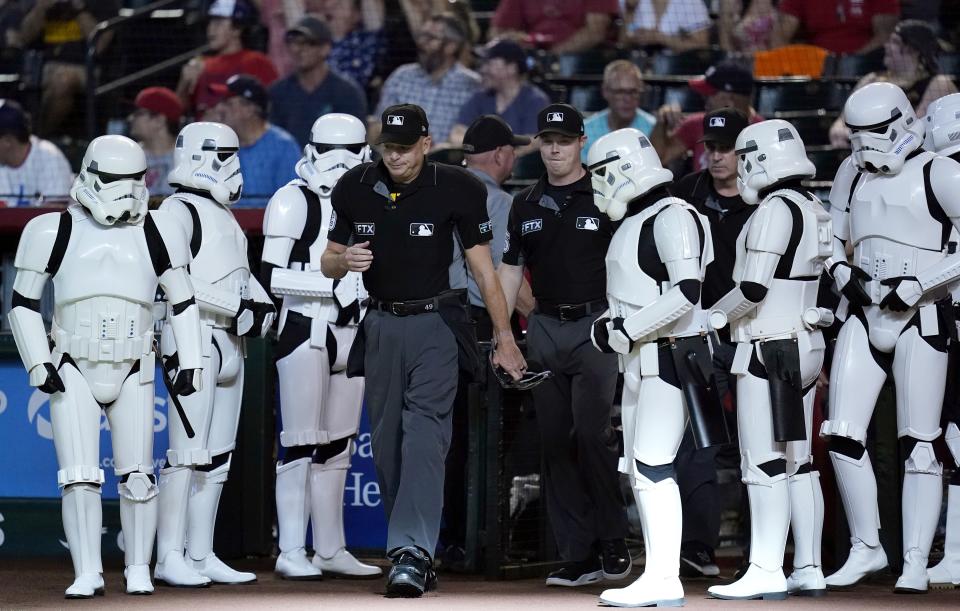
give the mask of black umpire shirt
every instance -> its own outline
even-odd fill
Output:
[[[736,243],[743,227],[756,208],[745,203],[739,195],[726,197],[719,195],[714,188],[712,178],[707,169],[686,176],[670,187],[671,194],[690,203],[709,219],[713,242],[714,260],[706,269],[702,292],[701,303],[704,308],[710,307],[727,293],[734,288],[733,273],[736,257]]]
[[[549,185],[545,174],[536,184],[521,191],[515,196],[509,218],[503,262],[512,265],[525,265],[530,269],[532,290],[537,302],[549,305],[577,304],[606,299],[606,278],[605,257],[614,229],[610,219],[594,205],[590,174],[586,172],[584,177],[568,186],[556,187]]]
[[[492,239],[492,230],[486,208],[486,188],[480,181],[461,168],[426,161],[418,176],[408,185],[394,184],[385,166],[380,162],[360,164],[343,175],[332,192],[332,213],[328,239],[344,246],[369,241],[373,257],[371,267],[363,274],[364,284],[371,295],[382,301],[405,301],[431,298],[450,288],[448,271],[453,257],[454,229],[458,231],[464,250]]]

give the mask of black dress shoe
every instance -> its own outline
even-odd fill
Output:
[[[429,555],[419,548],[411,546],[398,549],[391,553],[390,556],[394,563],[388,575],[387,590],[387,597],[398,597],[411,598],[420,597],[425,592],[436,588],[437,579]]]
[[[630,574],[632,567],[632,559],[628,548],[624,539],[608,539],[599,541],[600,555],[603,573],[603,577],[608,580],[618,580],[624,578]]]

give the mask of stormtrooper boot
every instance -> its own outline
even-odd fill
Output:
[[[887,557],[879,542],[879,523],[876,481],[869,456],[865,451],[859,460],[831,451],[830,454],[851,534],[851,549],[847,560],[839,570],[825,578],[828,589],[841,589],[851,587],[866,577],[888,567]]]
[[[154,579],[158,582],[177,587],[206,587],[210,585],[210,579],[198,573],[184,559],[188,502],[191,483],[192,469],[188,467],[166,467],[160,471],[159,486],[159,516],[157,536],[157,563],[154,569]]]
[[[960,586],[960,485],[949,485],[948,492],[946,532],[944,547],[944,556],[941,562],[927,570],[930,588],[939,589],[948,589]]]
[[[639,473],[635,479],[637,484],[636,495],[638,499],[646,551],[646,562],[643,575],[627,587],[602,591],[599,601],[606,605],[620,607],[679,607],[685,604],[683,587],[679,579],[679,562],[682,531],[682,515],[680,494],[675,480],[671,477],[654,483]]]
[[[707,593],[716,598],[731,600],[762,599],[767,600],[782,600],[787,598],[787,583],[782,570],[783,558],[790,521],[790,501],[786,475],[767,476],[761,469],[749,466],[750,473],[743,479],[747,486],[751,516],[750,563],[746,573],[738,580],[728,585],[711,586]]]
[[[795,474],[789,478],[789,488],[791,508],[791,524],[794,542],[793,572],[787,579],[788,593],[799,596],[823,596],[826,592],[826,585],[821,566],[821,547],[824,507],[818,471]]]
[[[104,591],[100,550],[102,521],[101,491],[99,486],[86,483],[79,483],[64,487],[62,494],[62,516],[64,530],[75,572],[75,581],[65,590],[65,598],[72,599],[91,598],[95,595],[103,595]]]
[[[311,519],[315,552],[311,563],[328,576],[352,578],[377,578],[383,573],[379,567],[362,563],[345,549],[345,540],[343,528],[343,495],[351,448],[351,443],[342,453],[321,464],[313,464],[310,471],[311,511]]]
[[[153,585],[150,578],[150,565],[157,527],[158,497],[159,489],[152,476],[141,472],[134,472],[123,476],[118,487],[120,502],[120,514],[124,545],[125,567],[124,574],[127,594],[148,595],[153,593]]]
[[[308,493],[311,458],[307,457],[284,464],[278,464],[276,471],[276,498],[279,546],[280,552],[275,565],[275,571],[282,579],[297,580],[320,580],[323,572],[312,565],[306,555],[305,542],[308,513]]]
[[[932,446],[928,443],[920,443],[907,462],[904,478],[902,500],[904,565],[901,576],[897,580],[894,590],[897,593],[926,593],[929,585],[927,570],[928,558],[933,539],[938,522],[942,497],[942,476],[941,467],[934,457]],[[924,454],[928,462],[924,465],[915,465],[914,457],[918,454]],[[911,470],[918,467],[923,468],[924,472],[915,472]]]
[[[195,571],[208,578],[214,583],[227,584],[243,584],[256,582],[256,574],[249,572],[239,572],[226,565],[213,553],[213,544],[214,528],[221,492],[228,475],[230,462],[225,463],[208,472],[196,470],[193,475],[193,492],[188,503],[188,521],[187,550],[188,562]]]

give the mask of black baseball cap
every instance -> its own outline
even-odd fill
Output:
[[[502,146],[522,146],[530,143],[531,138],[523,136],[516,136],[509,125],[500,117],[496,115],[489,114],[480,116],[469,126],[465,134],[462,147],[464,152],[468,154],[477,154],[487,152]]]
[[[722,108],[705,114],[703,120],[703,135],[699,142],[713,142],[720,145],[733,147],[740,132],[748,126],[748,118],[741,112],[732,108]]]
[[[499,58],[505,62],[516,65],[519,73],[524,74],[527,70],[527,53],[519,44],[510,40],[501,39],[492,41],[485,46],[477,48],[475,52],[477,56],[484,60]]]
[[[256,105],[265,112],[269,104],[269,95],[266,89],[255,76],[247,74],[237,74],[229,78],[225,84],[217,83],[209,84],[209,90],[222,100],[237,96],[242,97]]]
[[[381,132],[376,144],[391,143],[408,146],[415,144],[420,138],[428,135],[429,125],[425,111],[419,106],[414,104],[402,104],[386,107],[381,116]]]
[[[752,73],[747,69],[732,61],[724,61],[708,68],[702,77],[688,81],[690,88],[703,96],[708,97],[722,91],[748,96],[752,94],[754,87],[754,81]]]
[[[285,41],[293,37],[302,37],[311,44],[316,45],[323,45],[332,42],[332,34],[328,25],[321,19],[315,15],[308,14],[303,17],[291,28],[286,31],[285,36]]]
[[[548,105],[538,113],[538,131],[535,137],[539,137],[547,133],[558,133],[566,136],[579,137],[584,135],[584,126],[582,114],[575,108],[568,104],[557,103]]]
[[[24,132],[29,134],[30,128],[30,119],[19,103],[11,99],[0,99],[0,131],[5,132]]]

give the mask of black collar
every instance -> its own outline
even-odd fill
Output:
[[[670,196],[667,187],[667,183],[656,187],[645,194],[630,201],[628,205],[627,217],[635,215],[639,213],[644,209],[662,199]]]
[[[213,199],[209,191],[201,190],[183,186],[178,186],[174,194],[184,193],[196,195],[208,199]]]
[[[526,196],[525,201],[536,203],[540,201],[548,185],[548,178],[545,172],[531,189]],[[572,186],[572,193],[583,193],[592,194],[593,192],[590,172],[581,164],[585,171],[584,176],[580,179],[568,186]]]

